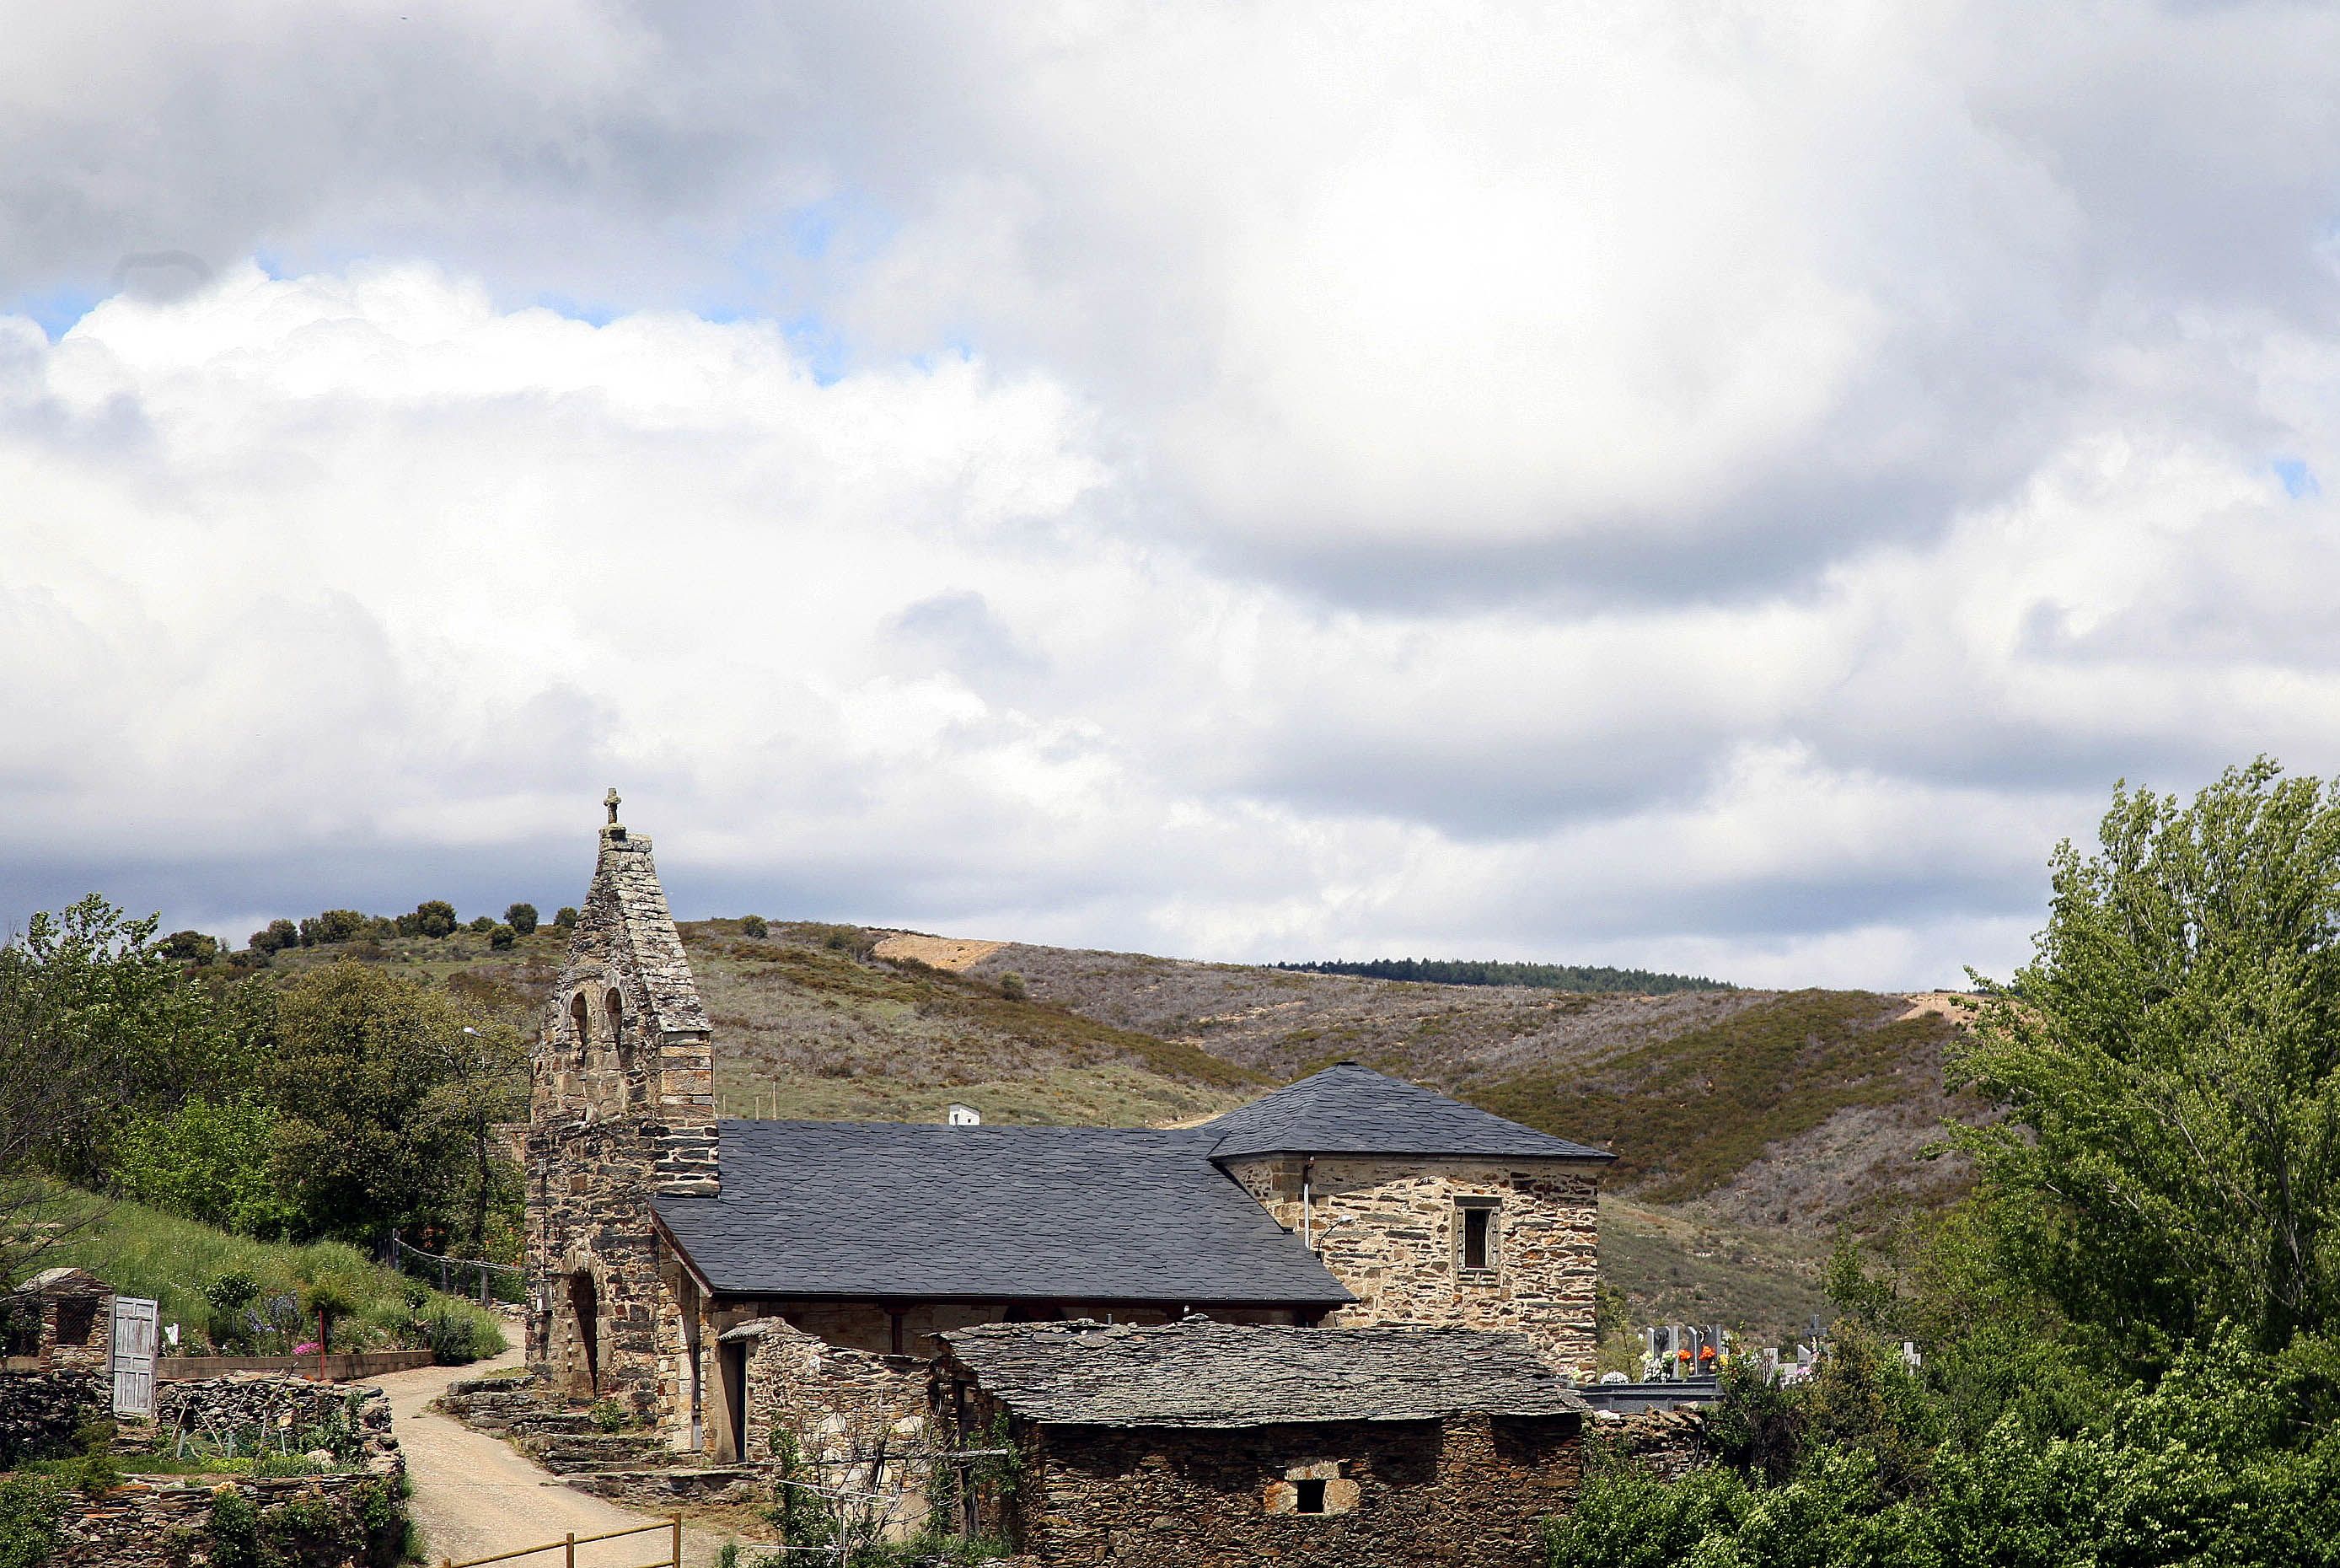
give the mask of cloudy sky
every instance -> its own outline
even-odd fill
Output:
[[[2325,4],[1276,4],[243,0],[183,6],[7,0],[0,124],[0,910],[10,922],[90,890],[237,938],[272,914],[575,899],[609,784],[659,849],[677,911],[840,918],[1232,959],[1403,953],[1645,964],[1768,984],[1936,985],[2013,966],[2039,922],[2049,847],[2091,828],[2117,779],[2186,790],[2262,750],[2306,773],[2339,771],[2340,14]]]

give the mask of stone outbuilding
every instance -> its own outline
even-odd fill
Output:
[[[1408,1568],[1432,1561],[1468,1568],[1541,1568],[1542,1522],[1569,1509],[1581,1479],[1583,1403],[1524,1336],[1458,1328],[1305,1328],[1228,1325],[1196,1319],[1159,1327],[1093,1323],[987,1326],[944,1333],[937,1395],[972,1444],[1005,1441],[1013,1450],[1013,1484],[988,1500],[970,1496],[967,1526],[1001,1531],[1016,1552],[1048,1567],[1113,1563],[1123,1568],[1214,1568],[1273,1562],[1289,1568]]]
[[[36,1274],[0,1301],[0,1324],[6,1325],[5,1370],[12,1372],[71,1372],[106,1374],[111,1367],[114,1290],[102,1279],[79,1267],[55,1267]]]

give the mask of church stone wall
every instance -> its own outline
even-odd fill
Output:
[[[1589,1379],[1595,1372],[1593,1301],[1597,1275],[1597,1176],[1574,1162],[1324,1156],[1308,1164],[1294,1156],[1233,1162],[1229,1171],[1281,1224],[1298,1234],[1306,1223],[1327,1268],[1359,1299],[1324,1319],[1332,1327],[1401,1322],[1454,1325],[1521,1333],[1558,1369]],[[1493,1269],[1463,1268],[1461,1213],[1469,1205],[1490,1205]]]
[[[529,1360],[572,1398],[615,1397],[661,1426],[688,1425],[688,1413],[679,1407],[689,1372],[671,1280],[661,1280],[649,1200],[656,1192],[712,1194],[718,1185],[710,1028],[657,878],[650,843],[615,822],[601,831],[595,870],[532,1059],[528,1162]]]

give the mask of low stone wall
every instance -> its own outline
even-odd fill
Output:
[[[353,1381],[434,1365],[436,1357],[430,1350],[340,1353],[304,1356],[169,1356],[156,1358],[157,1380],[181,1381],[208,1379],[242,1372],[279,1374],[332,1381]]]
[[[1704,1413],[1699,1409],[1683,1408],[1634,1413],[1596,1412],[1590,1429],[1595,1440],[1611,1451],[1662,1480],[1672,1481],[1691,1470],[1711,1462],[1712,1452],[1707,1440]]]
[[[1010,1508],[1017,1549],[1047,1568],[1110,1563],[1115,1568],[1195,1568],[1195,1564],[1274,1563],[1281,1568],[1413,1568],[1433,1563],[1454,1568],[1543,1568],[1542,1520],[1570,1509],[1581,1478],[1577,1418],[1457,1416],[1443,1422],[1309,1424],[1228,1430],[1139,1429],[1017,1424],[1021,1472]],[[1322,1484],[1323,1512],[1301,1512],[1297,1494],[1302,1482]]]
[[[389,1568],[399,1562],[406,1533],[394,1481],[371,1474],[184,1484],[133,1482],[93,1501],[67,1494],[60,1522],[62,1540],[43,1568],[206,1568],[211,1563],[263,1562],[287,1568]],[[247,1508],[222,1503],[222,1493],[233,1494]]]
[[[0,1374],[0,1469],[25,1457],[38,1457],[69,1449],[76,1429],[105,1414],[111,1401],[108,1383],[94,1372],[74,1370]]]
[[[369,1474],[395,1477],[404,1467],[392,1428],[389,1397],[378,1387],[346,1388],[299,1378],[262,1374],[239,1374],[222,1378],[158,1384],[155,1398],[155,1429],[167,1442],[171,1434],[182,1433],[196,1436],[249,1433],[255,1428],[283,1438],[297,1453],[305,1436],[318,1429],[338,1427],[346,1418],[355,1447],[335,1458],[364,1463]]]

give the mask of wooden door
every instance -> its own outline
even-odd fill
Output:
[[[152,1418],[154,1406],[155,1362],[158,1352],[158,1305],[153,1300],[117,1296],[114,1301],[112,1333],[113,1408],[116,1414]]]

